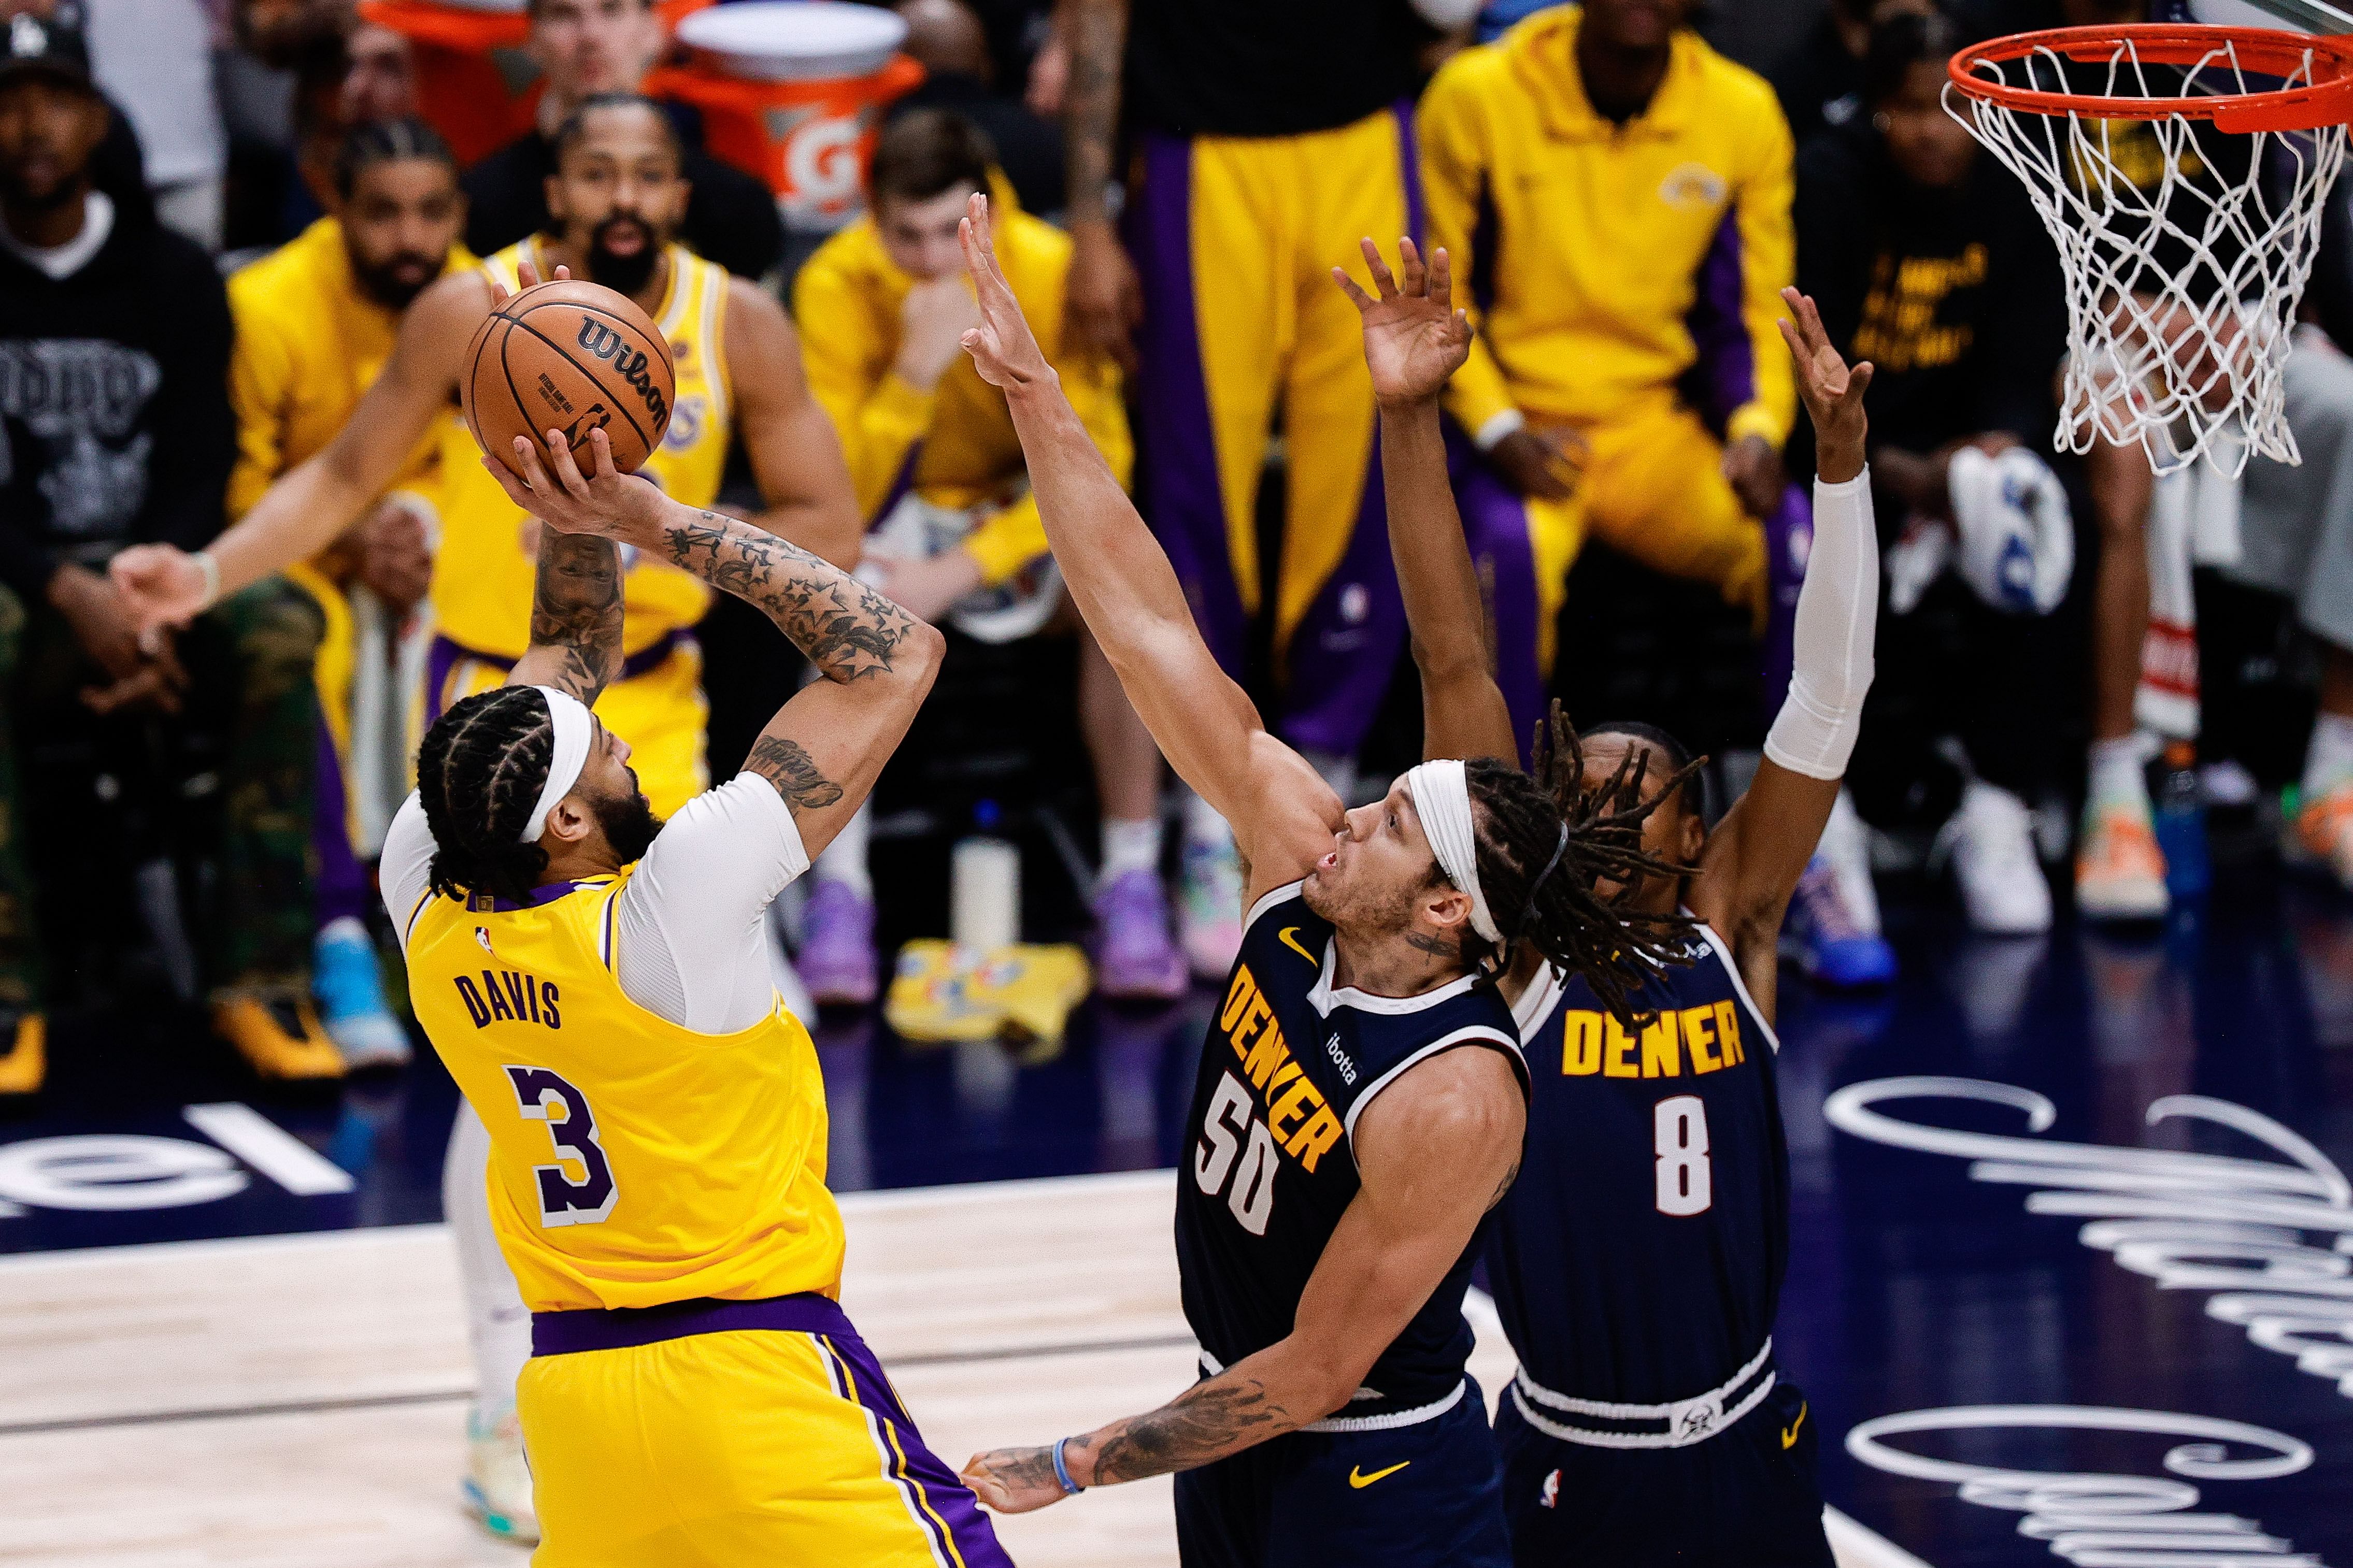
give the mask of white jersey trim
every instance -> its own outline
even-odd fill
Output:
[[[1269,890],[1250,906],[1244,916],[1243,924],[1245,934],[1270,909],[1298,895],[1303,885],[1303,879]]]
[[[1560,1394],[1534,1382],[1523,1367],[1517,1371],[1510,1390],[1516,1407],[1532,1426],[1556,1438],[1585,1446],[1625,1449],[1684,1447],[1708,1440],[1746,1417],[1778,1384],[1778,1373],[1767,1373],[1736,1404],[1727,1408],[1726,1402],[1762,1370],[1772,1356],[1773,1343],[1769,1335],[1760,1351],[1735,1374],[1715,1388],[1691,1398],[1658,1405],[1595,1401]],[[1537,1410],[1537,1405],[1561,1415],[1615,1420],[1660,1420],[1667,1424],[1665,1432],[1630,1434],[1568,1426]]]
[[[1467,1378],[1445,1396],[1423,1405],[1377,1415],[1329,1417],[1305,1426],[1296,1430],[1321,1433],[1355,1433],[1390,1430],[1424,1423],[1446,1413],[1461,1402],[1468,1389]],[[1204,1348],[1198,1352],[1198,1364],[1212,1378],[1221,1373],[1226,1367]],[[1377,1390],[1360,1386],[1351,1396],[1351,1403],[1385,1397]]]
[[[1721,962],[1739,999],[1765,1034],[1770,1047],[1777,1056],[1780,1047],[1777,1034],[1770,1021],[1755,1001],[1742,977],[1729,945],[1711,926],[1702,923],[1697,928]]]
[[[1502,1031],[1484,1025],[1470,1025],[1455,1030],[1413,1052],[1380,1076],[1355,1099],[1344,1119],[1344,1127],[1353,1152],[1354,1128],[1364,1109],[1403,1073],[1428,1058],[1474,1040],[1488,1040],[1501,1047],[1519,1066],[1525,1084],[1528,1069],[1519,1043]]]
[[[1547,963],[1512,1007],[1523,1044],[1529,1044],[1559,1003],[1566,987],[1559,969]],[[1712,927],[1703,922],[1696,927],[1700,936],[1725,970],[1737,996],[1763,1031],[1771,1049],[1778,1055],[1780,1046],[1772,1025],[1755,1001],[1740,973],[1728,944]]]
[[[1467,973],[1440,988],[1408,997],[1381,996],[1347,986],[1335,986],[1336,951],[1335,939],[1327,939],[1318,979],[1306,996],[1321,1016],[1327,1017],[1335,1006],[1345,1005],[1364,1013],[1385,1016],[1408,1016],[1426,1010],[1471,990],[1481,979],[1477,973]]]

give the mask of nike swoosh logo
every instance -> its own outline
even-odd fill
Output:
[[[1780,1434],[1783,1447],[1787,1449],[1794,1447],[1799,1430],[1802,1426],[1808,1413],[1809,1406],[1801,1405],[1799,1415],[1788,1427],[1782,1429]]]
[[[1320,963],[1320,960],[1294,940],[1295,934],[1301,928],[1293,926],[1281,929],[1278,934],[1281,942],[1312,963]]]
[[[1375,1472],[1369,1476],[1362,1474],[1360,1467],[1353,1467],[1347,1480],[1353,1489],[1361,1489],[1408,1467],[1413,1461],[1405,1461]]]

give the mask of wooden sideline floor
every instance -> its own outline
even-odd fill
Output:
[[[1,1563],[61,1568],[524,1568],[525,1552],[484,1536],[457,1506],[465,1408],[472,1384],[453,1251],[439,1225],[16,1256],[0,1260]],[[1045,1439],[1160,1403],[1193,1376],[1194,1346],[1179,1310],[1169,1221],[1172,1173],[1156,1172],[849,1195],[845,1306],[884,1363],[929,1444],[953,1466],[978,1447]],[[1164,1479],[1101,1491],[998,1524],[1008,1551],[1028,1568],[1174,1568],[1168,1481]],[[1832,1521],[1844,1568],[1894,1568],[1909,1559],[1836,1515]],[[1513,1364],[1489,1314],[1472,1368],[1493,1398]]]

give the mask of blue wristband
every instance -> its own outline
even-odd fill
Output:
[[[1066,1495],[1074,1495],[1085,1489],[1072,1479],[1066,1464],[1064,1455],[1065,1447],[1071,1439],[1066,1436],[1054,1443],[1051,1451],[1052,1465],[1057,1478]]]

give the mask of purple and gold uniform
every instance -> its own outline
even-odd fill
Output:
[[[1763,619],[1768,579],[1766,527],[1746,512],[1721,468],[1725,446],[1755,435],[1779,449],[1795,421],[1795,383],[1775,321],[1793,270],[1791,142],[1769,86],[1685,30],[1674,37],[1666,72],[1646,110],[1620,126],[1588,101],[1574,50],[1582,11],[1563,5],[1535,14],[1493,44],[1464,50],[1439,70],[1419,109],[1431,244],[1450,249],[1456,278],[1467,279],[1479,334],[1446,399],[1461,431],[1484,447],[1518,426],[1576,432],[1589,447],[1575,496],[1564,501],[1517,496],[1464,441],[1456,442],[1456,489],[1482,579],[1493,583],[1500,679],[1523,735],[1541,711],[1566,575],[1588,533],[1665,574],[1712,583]]]

